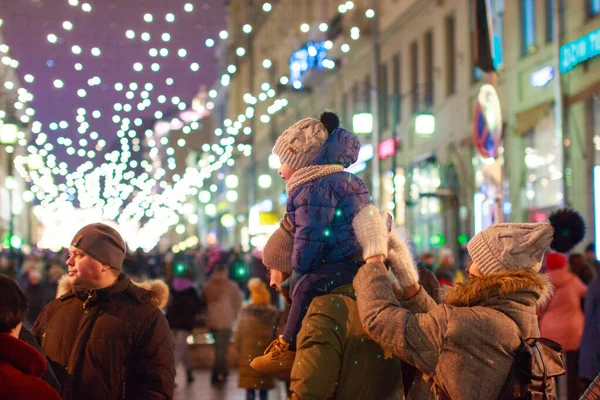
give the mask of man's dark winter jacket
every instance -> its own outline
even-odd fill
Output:
[[[296,227],[292,257],[292,267],[302,273],[314,272],[322,263],[335,263],[354,259],[361,252],[352,227],[352,220],[361,208],[371,203],[369,192],[362,180],[349,172],[340,171],[300,184],[290,191],[287,206],[287,213]],[[310,166],[341,165],[346,168],[357,161],[360,145],[358,138],[351,132],[338,127],[330,136],[312,162]]]
[[[46,363],[42,355],[34,348],[25,342],[6,333],[0,333],[0,399],[33,399],[56,400],[60,399],[59,393],[41,378],[46,368]]]
[[[143,284],[133,283],[126,275],[121,274],[114,286],[90,292],[77,290],[71,287],[67,277],[63,277],[59,284],[57,298],[42,311],[32,331],[48,358],[63,388],[62,396],[66,400],[84,399],[88,400],[113,399],[171,399],[173,395],[175,369],[174,364],[171,333],[167,321],[160,309],[168,302],[168,287],[161,281],[150,281]]]

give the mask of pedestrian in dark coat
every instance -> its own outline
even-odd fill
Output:
[[[34,400],[40,399],[49,400],[59,400],[60,396],[57,391],[41,378],[46,370],[46,363],[42,354],[25,342],[19,339],[19,335],[22,328],[22,322],[27,305],[27,299],[13,280],[0,275],[0,399],[7,399]]]
[[[512,367],[513,353],[521,344],[522,338],[540,337],[535,307],[551,295],[551,286],[545,277],[539,273],[544,253],[549,246],[558,251],[567,252],[585,236],[585,225],[581,216],[572,210],[562,210],[550,216],[550,223],[526,224],[496,224],[479,233],[469,242],[468,249],[473,262],[469,269],[469,282],[455,286],[447,292],[444,304],[437,305],[420,286],[412,257],[407,249],[401,252],[403,256],[391,265],[403,291],[404,301],[398,301],[393,292],[387,269],[383,262],[384,256],[372,257],[361,267],[354,280],[360,317],[364,328],[372,338],[399,358],[413,365],[423,373],[423,379],[414,383],[408,398],[478,400],[497,399]],[[363,229],[360,224],[368,224],[369,218],[362,219],[359,213],[354,225],[357,232]]]
[[[41,280],[41,274],[36,270],[31,270],[28,275],[28,279],[29,283],[25,289],[25,293],[28,299],[28,309],[25,316],[25,325],[28,329],[32,327],[39,314],[46,304],[47,294],[47,284]]]
[[[540,320],[540,335],[560,344],[566,361],[568,400],[577,400],[581,393],[581,388],[578,369],[578,362],[580,342],[584,326],[584,314],[581,308],[581,300],[586,297],[588,288],[575,274],[568,269],[568,258],[561,253],[551,252],[546,255],[547,276],[554,289],[554,294],[550,302],[539,310]]]
[[[227,362],[227,357],[229,345],[232,335],[232,329],[239,313],[243,301],[241,292],[238,285],[228,277],[227,267],[224,262],[226,260],[220,259],[212,268],[213,271],[203,290],[202,299],[206,303],[207,311],[207,325],[214,338],[215,360],[212,371],[211,378],[212,385],[220,385],[225,383],[228,377],[229,373]]]
[[[252,400],[256,398],[256,394],[258,390],[260,400],[265,400],[269,397],[267,391],[274,388],[274,380],[270,377],[264,375],[250,367],[250,363],[255,357],[262,355],[274,337],[275,325],[277,318],[277,309],[270,304],[271,296],[264,282],[259,278],[252,278],[248,282],[251,302],[243,307],[240,314],[240,320],[236,332],[234,342],[239,354],[239,373],[238,386],[247,390],[247,400]]]
[[[69,249],[68,276],[63,277],[59,285],[58,298],[52,302],[42,311],[32,331],[50,360],[63,389],[62,395],[65,400],[84,399],[88,400],[113,399],[172,399],[175,370],[174,367],[172,338],[168,323],[161,310],[166,305],[168,298],[168,287],[161,281],[150,281],[143,284],[136,284],[120,272],[126,248],[123,240],[116,230],[104,224],[92,224],[84,227],[76,234]]]
[[[579,376],[589,383],[596,375],[600,374],[600,281],[600,277],[596,277],[590,284],[588,288],[584,314],[584,328],[580,343],[579,366]]]
[[[570,254],[568,261],[569,269],[580,278],[583,283],[587,285],[590,283],[595,276],[595,273],[592,269],[587,261],[583,255],[578,253]]]
[[[200,299],[191,279],[188,277],[183,276],[174,278],[171,287],[171,300],[167,309],[166,317],[173,333],[175,364],[176,368],[179,362],[183,362],[186,371],[188,383],[192,383],[194,379],[192,372],[192,367],[190,354],[187,339],[194,329],[195,316],[200,311],[201,303]]]

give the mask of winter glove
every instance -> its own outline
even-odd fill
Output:
[[[403,289],[418,283],[419,277],[415,261],[407,245],[401,240],[396,231],[392,229],[389,235],[389,243],[390,249],[388,255],[388,260],[392,274],[394,275],[398,282],[400,288]]]
[[[363,259],[365,260],[373,256],[382,255],[387,258],[388,252],[388,231],[385,220],[381,217],[378,209],[373,205],[369,205],[362,208],[354,217],[352,223],[353,229],[358,241],[362,248],[363,252]]]
[[[299,272],[295,270],[293,270],[291,275],[284,281],[280,285],[282,289],[287,289],[289,292],[290,297],[294,295],[293,294],[295,286],[298,281],[298,280],[304,275]]]
[[[357,239],[363,250],[363,258],[365,259],[371,256],[381,254],[385,255],[387,259],[387,263],[390,267],[392,273],[396,279],[392,281],[397,292],[399,287],[401,290],[418,282],[418,273],[411,253],[407,246],[400,238],[395,230],[391,226],[391,217],[388,212],[378,210],[373,205],[369,205],[361,210],[353,220],[353,226]],[[389,225],[389,233],[386,225]],[[397,286],[394,284],[397,280]],[[385,251],[381,250],[385,247]]]

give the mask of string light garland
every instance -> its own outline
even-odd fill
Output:
[[[183,206],[189,196],[196,195],[207,179],[225,165],[234,165],[237,153],[248,157],[252,151],[251,145],[236,144],[236,136],[253,134],[247,123],[257,115],[254,106],[267,101],[265,114],[259,114],[259,121],[269,124],[273,115],[282,110],[289,104],[268,82],[262,83],[260,92],[255,95],[247,93],[242,97],[248,106],[244,112],[224,123],[225,129],[217,128],[213,134],[221,139],[212,146],[202,149],[206,153],[197,168],[189,168],[180,176],[175,174],[171,183],[161,180],[166,174],[166,169],[176,169],[174,158],[160,157],[161,150],[172,156],[176,148],[185,148],[185,141],[178,140],[177,145],[169,146],[168,136],[166,143],[157,143],[155,134],[142,138],[150,149],[150,160],[137,161],[131,158],[134,152],[139,151],[141,143],[134,128],[141,126],[142,120],[134,118],[132,113],[154,107],[157,119],[163,118],[161,107],[169,100],[155,88],[155,83],[145,82],[140,86],[134,82],[103,82],[99,75],[88,78],[88,88],[71,87],[68,80],[57,75],[51,83],[55,89],[73,91],[82,99],[91,96],[96,87],[107,85],[124,97],[113,105],[114,114],[104,116],[98,111],[81,106],[72,125],[64,120],[50,122],[45,128],[56,133],[56,145],[64,147],[67,153],[83,161],[73,172],[65,162],[57,163],[43,126],[35,121],[30,126],[35,139],[27,151],[43,160],[36,169],[30,168],[27,159],[16,157],[15,162],[16,169],[31,185],[31,193],[47,211],[70,206],[76,197],[81,208],[99,208],[104,218],[115,219],[121,224],[144,221],[139,233],[148,239],[141,247],[151,249],[170,226],[179,224]],[[149,32],[137,32],[133,29],[124,29],[122,35],[128,41],[163,43],[148,50],[148,57],[158,60],[150,63],[140,60],[132,65],[132,74],[146,70],[158,73],[162,69],[158,57],[169,57],[169,49],[164,45],[171,41],[171,33],[165,32],[153,38]],[[105,153],[106,143],[90,125],[92,119],[109,118],[116,128],[120,149]],[[204,105],[207,111],[212,109],[222,89],[228,86],[238,70],[235,64],[229,64],[220,79],[221,89],[212,88],[208,93],[209,101]],[[84,48],[76,43],[67,47],[73,55],[80,55],[84,50],[95,57],[102,57],[104,52],[98,47]],[[82,138],[75,142],[59,133],[73,126]],[[93,12],[91,5],[74,0],[68,0],[69,6],[78,7],[85,13]],[[171,56],[182,60],[191,58],[185,47],[172,50]],[[20,102],[25,108],[34,96],[22,87]],[[76,28],[70,21],[62,21],[61,26],[65,35],[70,35]],[[47,35],[48,43],[56,45],[65,40],[55,33]],[[145,12],[142,17],[146,24],[159,23],[158,17]],[[188,105],[179,98],[171,98],[169,102],[183,111]],[[163,23],[171,23],[177,19],[177,12],[166,13]],[[189,121],[180,127],[184,134],[192,131],[195,121]],[[202,66],[192,59],[188,63],[190,71],[197,72]],[[151,160],[167,159],[166,168],[153,166]],[[346,2],[337,11],[344,13],[353,8],[352,2]],[[34,74],[25,74],[23,80],[28,85],[35,81]],[[188,3],[183,6],[183,13],[194,12],[194,4]],[[223,29],[218,35],[219,40],[228,40],[230,33]],[[207,48],[215,47],[215,39],[207,38],[204,43]],[[273,8],[270,3],[264,3],[262,8],[265,13],[271,12]],[[245,33],[252,33],[252,25],[246,24],[240,29]],[[237,47],[236,54],[242,58],[247,51],[242,47]],[[85,70],[83,63],[75,63],[74,70],[80,72]],[[263,68],[268,69],[273,65],[270,59],[262,61]],[[351,32],[351,38],[356,41],[361,33],[356,29]],[[310,26],[304,22],[299,28],[302,32],[309,32]],[[9,53],[8,45],[0,44],[0,53]],[[289,79],[285,75],[278,80],[283,85],[289,85]],[[11,58],[3,61],[18,67],[18,61]],[[327,24],[321,23],[318,28],[322,33],[327,31]],[[4,87],[14,89],[14,83],[6,81]],[[102,153],[105,161],[98,165],[97,157]],[[166,86],[173,85],[173,78],[165,80]],[[60,177],[63,183],[54,184],[55,176]],[[347,44],[342,44],[342,51],[351,49]],[[144,173],[136,174],[134,168],[141,168]],[[35,110],[28,108],[31,117],[35,114]],[[156,186],[163,189],[157,193]]]

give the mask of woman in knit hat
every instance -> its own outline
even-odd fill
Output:
[[[293,249],[291,258],[292,274],[285,284],[293,300],[284,332],[269,348],[269,352],[253,361],[253,368],[266,372],[271,371],[274,365],[279,365],[281,371],[291,371],[297,335],[308,307],[314,297],[327,293],[335,288],[351,283],[362,261],[354,232],[349,228],[354,217],[362,207],[370,204],[370,196],[363,180],[344,170],[357,160],[360,144],[358,138],[351,132],[339,127],[339,117],[331,112],[324,112],[319,119],[306,118],[289,127],[278,139],[272,151],[279,157],[282,164],[278,174],[286,181],[287,202],[286,213],[294,227]],[[364,249],[367,253],[380,254],[387,251],[387,246],[375,250],[368,246]]]
[[[258,390],[260,400],[265,400],[269,397],[267,391],[275,387],[273,379],[262,374],[249,367],[252,359],[262,354],[274,337],[274,328],[277,317],[277,311],[274,306],[270,304],[271,296],[264,282],[258,278],[253,278],[248,281],[251,302],[242,308],[240,320],[235,337],[235,345],[239,355],[239,377],[238,386],[247,390],[247,400],[254,400]]]
[[[521,344],[521,339],[540,337],[536,312],[537,305],[545,303],[551,294],[551,285],[543,275],[539,273],[543,256],[548,247],[561,252],[567,252],[585,236],[585,226],[581,215],[571,210],[562,210],[550,216],[549,223],[522,224],[510,223],[493,225],[472,238],[468,245],[468,250],[473,262],[468,271],[470,278],[466,283],[458,284],[447,292],[444,304],[438,305],[421,289],[410,252],[404,250],[391,264],[405,300],[399,302],[393,292],[383,255],[371,257],[360,269],[354,280],[358,306],[363,327],[372,338],[399,358],[413,365],[423,373],[423,379],[413,384],[409,398],[451,399],[472,400],[498,399],[513,365],[513,353]],[[369,230],[374,218],[372,210],[365,208],[355,219],[353,225],[357,233],[362,232],[357,239],[373,241],[374,233]],[[378,239],[386,243],[388,238],[384,236]],[[561,366],[554,365],[558,373]]]
[[[567,384],[568,400],[577,400],[581,393],[578,370],[578,352],[584,327],[584,316],[580,302],[587,295],[587,287],[568,267],[568,260],[565,255],[555,252],[549,252],[546,256],[547,275],[550,282],[554,287],[554,296],[545,306],[540,308],[540,330],[541,336],[557,342],[562,345],[562,350],[566,357]]]

